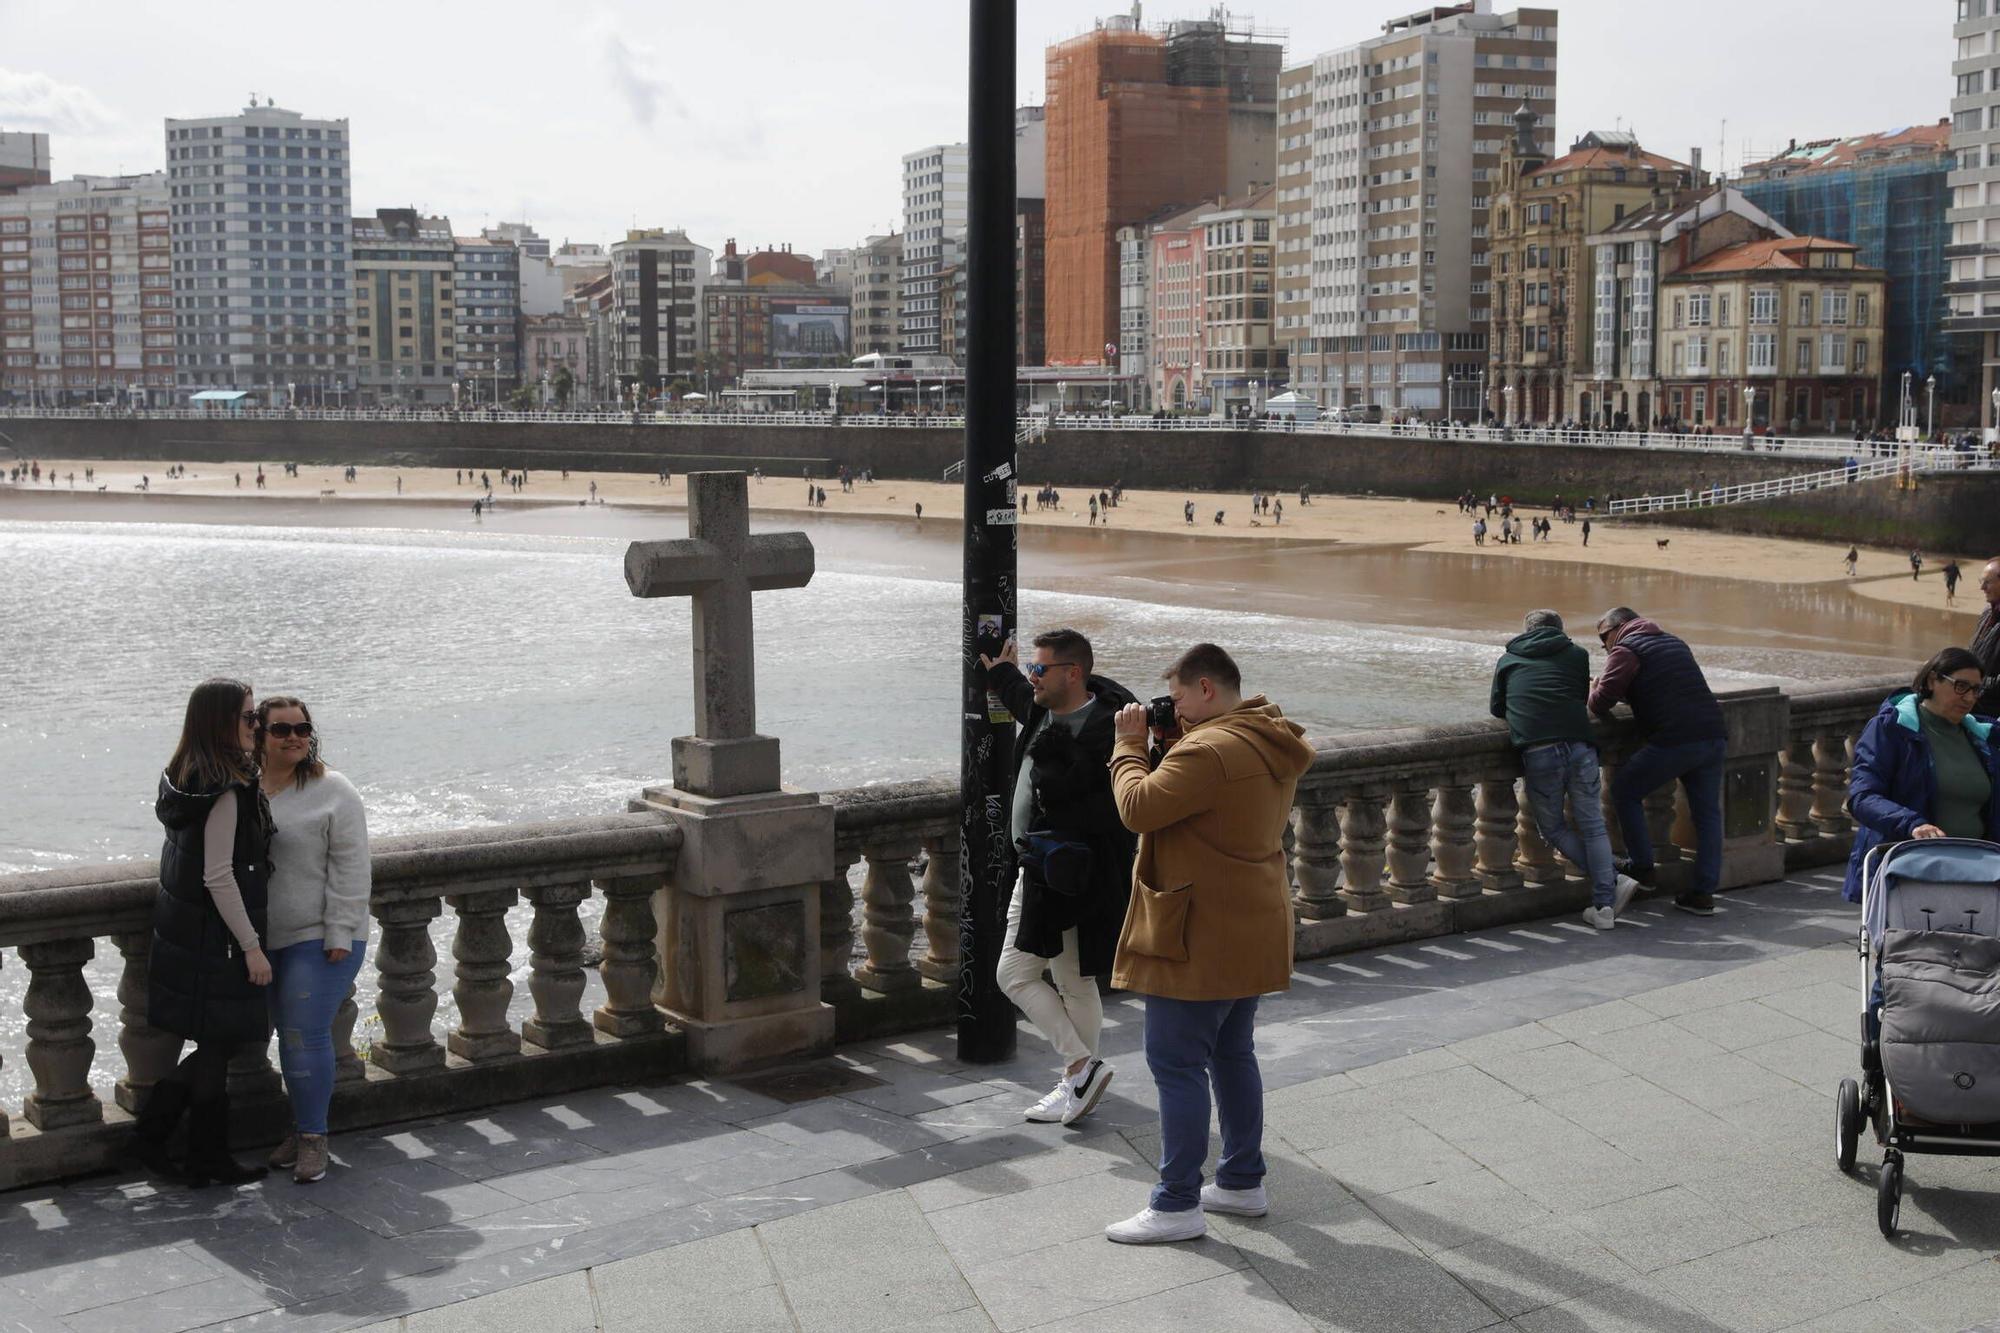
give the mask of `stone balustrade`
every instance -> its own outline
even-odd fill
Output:
[[[336,1128],[384,1123],[601,1084],[669,1076],[689,1068],[684,1035],[664,1010],[658,908],[679,866],[683,834],[668,814],[648,812],[375,841],[371,957],[375,1012],[363,1055],[353,1041],[362,1016],[351,998],[337,1022]],[[1588,890],[1540,837],[1520,788],[1520,760],[1499,723],[1482,721],[1321,737],[1315,762],[1301,782],[1287,844],[1301,957],[1540,918],[1580,908]],[[177,1044],[145,1024],[145,996],[154,867],[137,862],[0,877],[0,965],[26,968],[24,1045],[0,1039],[0,1062],[24,1062],[34,1085],[14,1114],[0,1101],[0,1189],[100,1168],[115,1155],[143,1094],[171,1065]],[[819,885],[816,976],[840,1041],[949,1022],[960,951],[957,784],[935,778],[832,792],[833,874]],[[1722,697],[1731,736],[1725,782],[1725,888],[1844,858],[1853,828],[1843,809],[1852,743],[1896,681],[1732,691]],[[275,1138],[286,1114],[267,1050],[232,1067],[246,1143]],[[1663,889],[1678,888],[1691,873],[1692,831],[1672,792],[1662,791],[1646,803]],[[1623,718],[1599,727],[1607,782],[1637,741]],[[601,907],[593,968],[582,913],[591,900]],[[115,1055],[94,1015],[116,995]],[[513,986],[522,942],[528,967],[525,1001]],[[526,909],[525,941],[516,941],[508,914]],[[438,947],[447,938],[451,963],[447,977]]]

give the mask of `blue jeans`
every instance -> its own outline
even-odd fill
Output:
[[[1574,864],[1585,870],[1591,885],[1593,907],[1610,906],[1614,900],[1615,875],[1612,852],[1602,810],[1600,769],[1597,751],[1589,742],[1564,741],[1535,746],[1522,754],[1530,807],[1536,826],[1547,843]],[[1565,796],[1570,808],[1566,818]]]
[[[1261,1150],[1264,1094],[1252,1036],[1258,998],[1196,1002],[1147,995],[1145,1003],[1145,1052],[1159,1095],[1162,1136],[1159,1184],[1152,1191],[1150,1206],[1165,1213],[1198,1208],[1209,1139],[1211,1085],[1221,1130],[1222,1156],[1215,1174],[1218,1186],[1236,1191],[1258,1187],[1267,1169]]]
[[[1640,868],[1653,867],[1653,849],[1642,803],[1649,793],[1678,779],[1685,788],[1697,839],[1694,892],[1713,894],[1719,889],[1723,852],[1721,792],[1726,740],[1718,739],[1674,744],[1647,743],[1619,768],[1612,785],[1612,796],[1629,858]]]
[[[330,1031],[336,1011],[346,998],[362,965],[366,941],[357,941],[346,958],[337,963],[328,962],[323,941],[314,939],[287,946],[270,954],[273,976],[270,990],[273,1019],[279,1038],[280,1065],[297,1128],[302,1133],[325,1134],[334,1081],[334,1055]]]

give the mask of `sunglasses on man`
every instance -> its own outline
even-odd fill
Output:
[[[1024,669],[1027,675],[1039,681],[1051,668],[1064,666],[1073,667],[1080,665],[1075,663],[1058,661],[1049,663],[1029,663]]]

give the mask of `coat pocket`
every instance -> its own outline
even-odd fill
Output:
[[[1129,909],[1131,929],[1126,941],[1127,948],[1136,954],[1173,962],[1188,962],[1187,922],[1191,901],[1191,884],[1184,884],[1169,890],[1156,889],[1142,882],[1136,882]]]

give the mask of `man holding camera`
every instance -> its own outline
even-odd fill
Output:
[[[1204,1210],[1250,1217],[1267,1213],[1262,1151],[1263,1099],[1252,1034],[1259,995],[1288,989],[1293,956],[1293,918],[1282,842],[1298,780],[1315,757],[1301,730],[1261,695],[1243,699],[1239,669],[1222,648],[1199,643],[1163,674],[1170,693],[1149,708],[1134,704],[1119,711],[1110,772],[1119,815],[1139,839],[1130,907],[1118,942],[1112,985],[1145,996],[1145,1050],[1159,1093],[1162,1136],[1160,1177],[1146,1209],[1105,1229],[1108,1239],[1133,1245],[1185,1240],[1206,1234]],[[1213,1184],[1203,1186],[1202,1169],[1208,1151],[1211,1085],[1221,1129],[1222,1155]],[[1149,732],[1164,745],[1156,767],[1148,755]]]
[[[1024,1113],[1029,1122],[1072,1124],[1095,1109],[1113,1075],[1112,1067],[1096,1056],[1104,1012],[1095,979],[1109,969],[1129,898],[1134,841],[1119,819],[1108,772],[1116,714],[1135,698],[1116,682],[1093,674],[1093,653],[1087,638],[1071,628],[1038,634],[1024,674],[1011,639],[997,658],[981,657],[990,685],[1021,725],[1012,756],[1016,776],[1011,809],[1011,842],[1021,861],[997,969],[998,985],[1053,1046],[1065,1066],[1054,1088]]]

